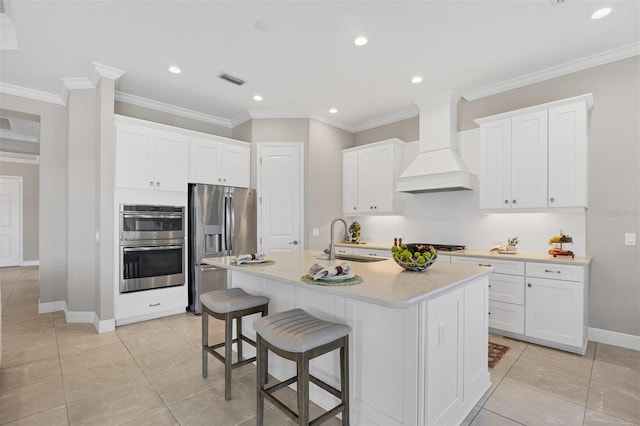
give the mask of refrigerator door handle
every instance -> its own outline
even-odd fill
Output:
[[[231,199],[229,194],[225,194],[224,199],[224,204],[225,228],[224,232],[225,244],[225,250],[227,255],[230,255],[232,252],[232,246],[231,248],[232,240],[231,235],[232,231],[231,214]]]
[[[228,234],[229,240],[229,246],[230,254],[233,254],[234,250],[233,243],[233,239],[236,233],[235,226],[235,213],[233,203],[233,197],[230,193],[229,198],[229,206],[230,230]],[[240,252],[235,254],[241,254]]]

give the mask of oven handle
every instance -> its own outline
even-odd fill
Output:
[[[161,214],[163,215],[155,214],[140,214],[128,213],[124,213],[123,216],[125,218],[131,218],[152,219],[157,219],[155,218],[163,219],[167,219],[180,218],[184,215],[182,213],[170,214]]]
[[[142,247],[127,247],[123,248],[124,253],[125,252],[146,251],[162,250],[166,250],[181,249],[184,247],[181,245],[174,245],[170,246],[156,246],[148,247],[150,246]]]

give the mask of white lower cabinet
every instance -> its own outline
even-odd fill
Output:
[[[584,353],[587,342],[588,265],[571,265],[567,264],[509,260],[475,257],[452,256],[451,263],[471,264],[494,267],[494,271],[489,278],[489,302],[488,323],[491,332],[577,353]]]
[[[487,365],[487,276],[476,278],[465,285],[431,300],[402,308],[392,308],[310,288],[259,277],[241,272],[231,271],[231,286],[242,288],[252,294],[270,297],[269,312],[274,313],[294,308],[300,308],[321,319],[348,324],[351,328],[349,349],[351,425],[439,425],[460,424],[491,385]],[[311,373],[329,384],[340,388],[338,350],[313,360],[310,365]],[[270,352],[269,373],[281,381],[295,375],[295,365]],[[310,399],[325,409],[333,408],[339,400],[311,385]],[[256,316],[243,318],[243,333],[252,338],[256,337],[252,324]],[[255,349],[248,345],[243,348],[246,357],[254,355]]]
[[[117,326],[182,313],[184,313],[188,304],[187,284],[185,285],[160,289],[156,289],[116,295],[115,308],[115,321]]]
[[[540,278],[527,276],[526,301],[526,335],[532,338],[539,339],[573,347],[581,347],[586,344],[586,305],[585,286],[583,281]],[[563,273],[555,265],[539,264],[535,268],[542,266],[543,270],[552,271],[557,274]],[[573,275],[582,275],[578,271],[572,270]]]
[[[354,255],[355,254],[370,256],[377,256],[381,257],[390,258],[392,257],[392,253],[391,250],[376,249],[358,248],[354,248],[353,251]]]

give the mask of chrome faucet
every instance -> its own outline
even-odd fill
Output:
[[[334,235],[334,227],[335,223],[339,221],[343,223],[345,228],[345,236],[348,232],[347,225],[345,221],[343,219],[339,218],[334,218],[331,224],[330,241],[330,260],[336,260],[335,248]]]

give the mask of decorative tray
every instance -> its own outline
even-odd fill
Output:
[[[363,278],[356,274],[348,274],[344,277],[336,276],[315,280],[308,274],[301,277],[301,281],[307,284],[329,286],[346,286],[358,284],[362,282]]]

